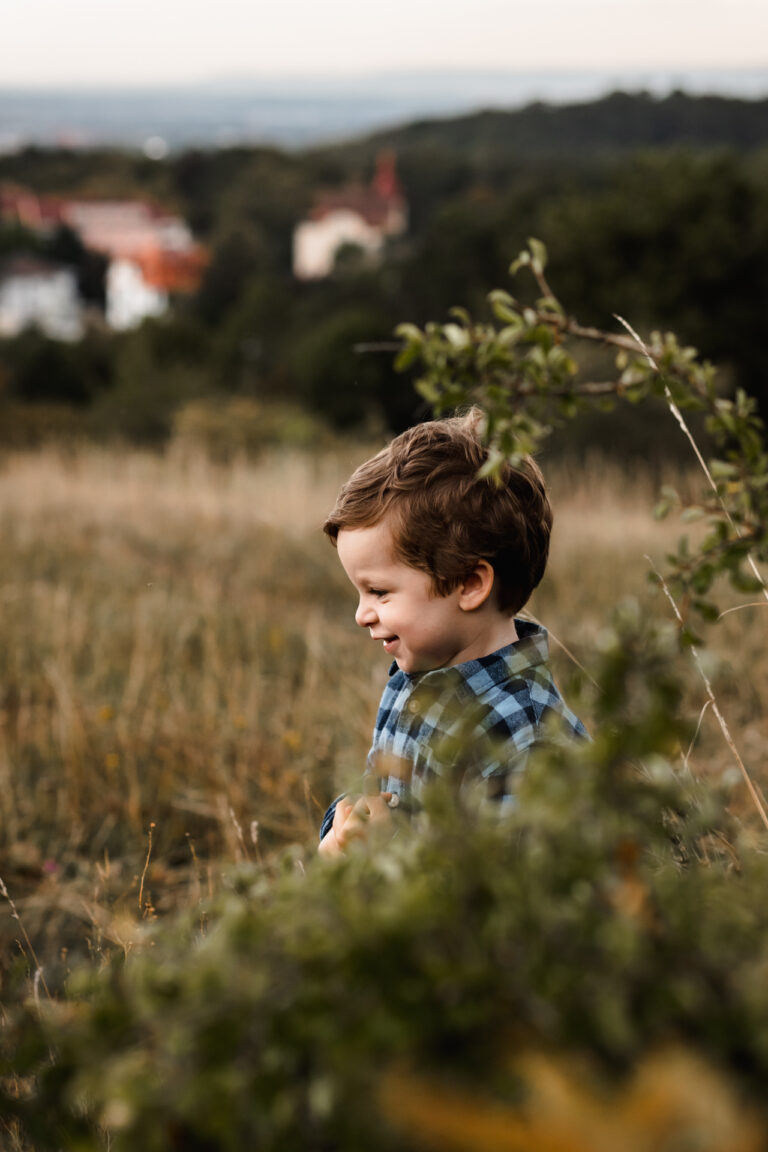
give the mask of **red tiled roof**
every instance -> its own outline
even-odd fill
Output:
[[[203,271],[209,260],[207,251],[193,240],[184,223],[152,202],[143,200],[75,200],[37,194],[20,186],[6,184],[0,187],[0,217],[12,219],[36,231],[65,224],[78,233],[85,246],[114,258],[127,259],[139,266],[146,281],[154,287],[173,292],[195,292],[199,286]]]
[[[347,210],[354,212],[372,226],[380,227],[384,226],[394,206],[391,200],[383,199],[373,189],[360,186],[351,186],[337,191],[326,191],[318,193],[315,199],[311,213],[312,219],[319,220],[336,211]]]
[[[32,230],[58,226],[62,221],[62,212],[65,202],[62,198],[53,196],[39,197],[28,189],[12,184],[5,184],[0,187],[0,218],[11,219]]]
[[[396,173],[394,152],[382,152],[377,159],[376,172],[370,185],[353,184],[337,190],[320,191],[316,194],[310,215],[313,220],[321,220],[332,212],[346,210],[354,212],[372,226],[383,229],[391,219],[393,213],[399,215],[406,209],[406,202]]]
[[[201,246],[196,246],[183,252],[170,251],[158,247],[135,254],[131,259],[140,267],[144,280],[152,287],[172,293],[191,293],[196,291],[199,287],[202,276],[209,259],[207,251]]]

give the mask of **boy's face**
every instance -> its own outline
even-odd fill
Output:
[[[402,562],[395,557],[391,532],[385,519],[372,527],[340,530],[337,540],[338,555],[345,571],[360,597],[355,619],[360,626],[369,628],[372,638],[381,641],[386,652],[397,661],[399,668],[408,673],[426,671],[462,662],[471,639],[468,614],[459,606],[460,588],[440,597],[433,590],[430,575]]]

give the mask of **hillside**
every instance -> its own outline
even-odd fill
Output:
[[[749,101],[718,96],[690,96],[680,92],[658,99],[646,93],[630,94],[617,91],[598,101],[562,106],[537,102],[517,111],[490,109],[455,118],[422,120],[371,135],[366,139],[324,150],[339,156],[362,157],[383,147],[394,147],[401,156],[424,151],[460,152],[466,159],[524,159],[557,155],[573,158],[647,148],[678,146],[751,150],[768,146],[768,100]]]

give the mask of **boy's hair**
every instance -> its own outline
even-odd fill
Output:
[[[392,527],[395,555],[401,561],[430,575],[437,595],[446,595],[471,573],[480,559],[489,561],[495,572],[494,588],[499,609],[513,614],[522,608],[543,576],[548,556],[552,513],[541,472],[531,457],[525,457],[517,468],[505,463],[501,468],[500,481],[477,476],[488,455],[481,439],[483,413],[475,407],[465,415],[420,424],[395,437],[388,446],[358,468],[342,488],[323,529],[335,544],[340,530],[374,526],[387,516]]]

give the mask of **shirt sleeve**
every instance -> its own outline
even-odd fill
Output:
[[[331,830],[333,823],[337,806],[339,802],[347,793],[343,793],[336,797],[326,811],[321,822],[319,836],[319,840],[322,841],[328,832]]]

